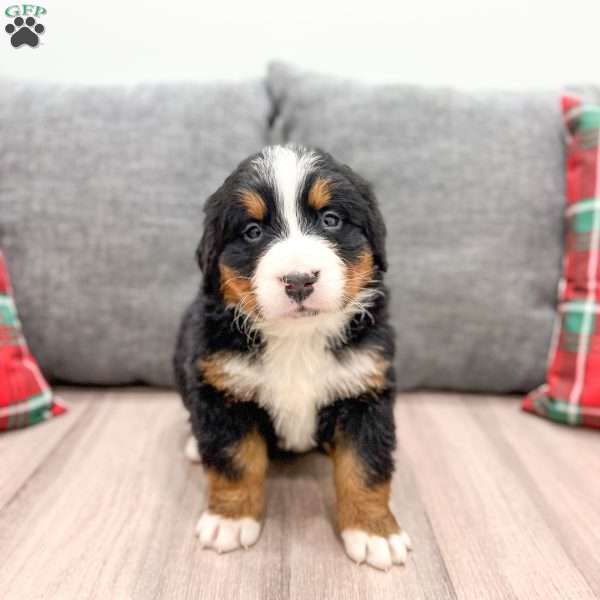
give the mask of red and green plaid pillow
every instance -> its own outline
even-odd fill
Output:
[[[522,408],[562,423],[600,428],[600,106],[585,104],[575,97],[566,96],[561,100],[567,133],[567,158],[566,167],[567,197],[564,265],[559,294],[558,319],[552,345],[546,383],[525,398]]]
[[[64,412],[65,408],[53,395],[51,390],[40,371],[35,360],[29,351],[23,336],[14,301],[7,269],[2,252],[0,250],[0,431],[22,427],[34,424]]]

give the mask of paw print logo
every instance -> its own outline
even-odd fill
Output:
[[[12,46],[16,48],[25,44],[31,47],[37,47],[39,43],[39,34],[44,33],[45,29],[42,24],[36,24],[36,20],[30,16],[25,20],[21,17],[16,17],[13,22],[15,24],[10,24],[6,25],[5,30],[7,34],[11,35],[10,39]]]

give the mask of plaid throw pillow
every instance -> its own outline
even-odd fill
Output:
[[[562,423],[600,427],[600,106],[587,105],[574,97],[566,96],[561,99],[567,134],[567,150],[566,175],[567,187],[566,234],[563,275],[559,292],[558,318],[551,349],[546,384],[525,397],[522,408]]]
[[[2,252],[0,252],[0,431],[22,427],[37,423],[50,417],[64,412],[65,408],[53,395],[29,350],[23,337],[13,298],[6,266]]]

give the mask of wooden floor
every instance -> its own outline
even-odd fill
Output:
[[[186,463],[181,452],[187,433],[185,414],[173,393],[138,390],[85,392],[62,390],[71,407],[69,414],[31,429],[0,435],[0,598],[5,599],[212,599],[217,600],[358,599],[500,599],[581,600],[600,597],[600,435],[596,432],[568,429],[519,412],[517,399],[421,394],[403,395],[396,404],[399,440],[392,506],[415,544],[407,565],[385,573],[354,564],[346,557],[332,527],[333,486],[327,457],[314,454],[290,463],[272,465],[268,485],[268,518],[260,540],[252,549],[221,556],[200,548],[192,531],[202,508],[203,477],[199,466]]]

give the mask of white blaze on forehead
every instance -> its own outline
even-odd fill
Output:
[[[299,197],[308,174],[314,167],[317,160],[317,156],[305,148],[297,146],[273,146],[265,149],[255,163],[262,177],[268,180],[273,188],[282,216],[287,228],[287,234],[292,235],[300,233]]]
[[[336,311],[342,307],[346,267],[331,243],[306,227],[302,231],[300,199],[308,175],[318,167],[318,154],[299,146],[272,146],[265,149],[253,162],[257,174],[272,190],[277,206],[278,216],[283,223],[281,230],[276,232],[278,238],[271,243],[258,261],[253,278],[253,283],[263,318],[268,319],[288,316],[297,310],[297,303],[286,294],[282,280],[287,274],[296,272],[317,274],[318,279],[311,294],[303,303],[304,309],[321,311]]]

